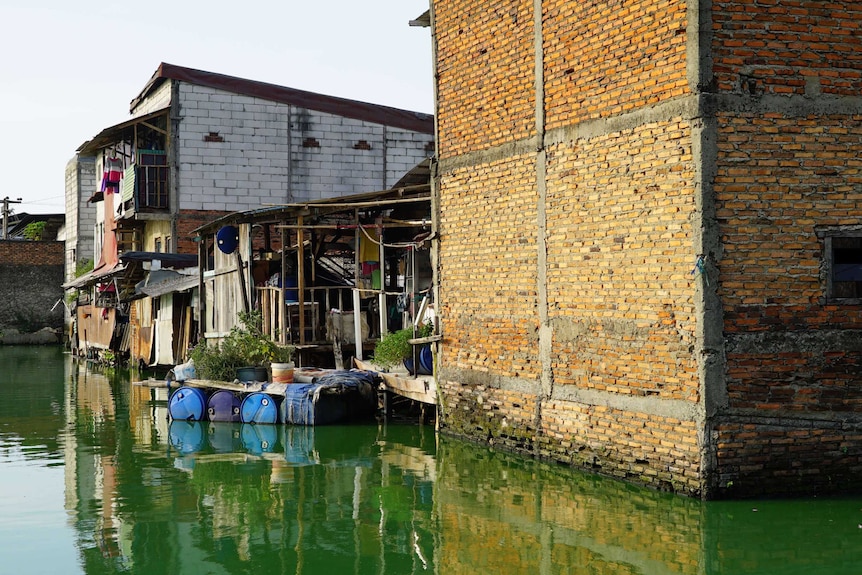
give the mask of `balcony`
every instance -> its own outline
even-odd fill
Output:
[[[170,208],[169,193],[169,169],[165,152],[161,150],[139,150],[136,155],[138,161],[126,168],[123,181],[122,198],[123,203],[137,212],[156,211],[166,211]]]

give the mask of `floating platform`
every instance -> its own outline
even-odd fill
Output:
[[[214,421],[265,424],[323,425],[373,417],[377,406],[377,389],[381,382],[378,372],[370,370],[305,370],[295,371],[295,383],[252,382],[247,383],[192,379],[179,382],[148,380],[136,384],[151,387],[167,387],[173,390],[168,400],[170,419],[184,421]]]

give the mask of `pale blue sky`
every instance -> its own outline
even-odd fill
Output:
[[[127,119],[130,103],[162,62],[427,113],[433,113],[430,29],[411,27],[407,23],[428,9],[428,0],[301,0],[227,2],[223,0],[149,0],[143,3],[79,3],[66,0],[25,0],[3,3],[0,7],[0,84],[0,197],[23,198],[24,203],[13,206],[17,211],[33,213],[58,213],[63,211],[64,169],[77,147],[104,128]]]

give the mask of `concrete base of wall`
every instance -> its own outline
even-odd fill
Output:
[[[45,328],[33,333],[21,333],[14,329],[7,329],[0,332],[0,345],[48,345],[59,344],[62,340],[62,336],[57,330],[49,328]]]

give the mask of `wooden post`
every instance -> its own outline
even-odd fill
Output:
[[[248,313],[250,311],[248,293],[247,295],[246,284],[243,269],[243,262],[238,248],[234,253],[235,255],[236,267],[244,312]]]
[[[282,344],[287,344],[287,339],[286,328],[289,322],[287,317],[288,311],[285,295],[285,286],[287,270],[286,253],[287,255],[287,231],[284,227],[280,229],[281,241],[280,280],[278,293],[279,301],[278,308],[280,311],[279,334],[279,339]]]
[[[355,237],[354,270],[353,310],[354,337],[355,357],[360,360],[363,359],[362,351],[361,330],[361,326],[359,318],[361,304],[359,291],[360,285],[361,257],[362,231],[360,228],[359,213],[358,208],[354,210],[354,221],[356,225]]]
[[[198,285],[199,289],[198,300],[198,314],[199,320],[197,337],[199,341],[203,340],[206,329],[207,320],[206,315],[207,311],[206,306],[206,289],[204,277],[204,273],[207,261],[206,254],[207,249],[206,247],[207,241],[205,236],[202,236],[198,244]]]
[[[362,334],[360,318],[360,293],[358,288],[353,290],[353,303],[354,307],[353,314],[354,334],[355,344],[355,357],[361,361],[363,358]]]
[[[305,300],[304,293],[304,249],[303,242],[304,236],[303,227],[303,217],[301,214],[297,219],[298,224],[297,235],[297,284],[298,300],[299,318],[300,344],[305,344],[305,318],[304,313],[305,309],[304,304]]]

